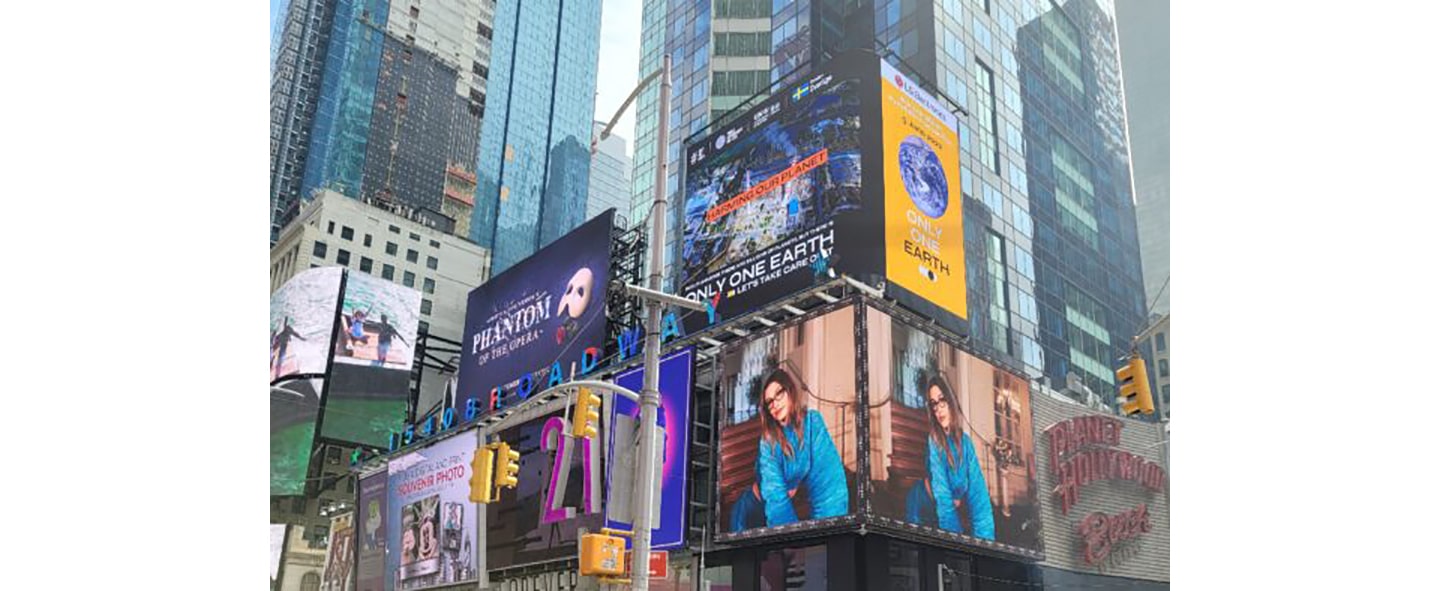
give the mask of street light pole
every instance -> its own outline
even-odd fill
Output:
[[[637,463],[635,505],[632,515],[633,523],[632,588],[638,591],[648,591],[649,584],[648,567],[652,528],[651,519],[655,496],[655,478],[657,413],[660,401],[658,382],[660,344],[661,302],[651,300],[647,302],[646,337],[644,348],[643,384],[640,403],[641,457]],[[666,195],[668,136],[671,82],[671,56],[666,54],[663,59],[663,69],[660,77],[659,112],[657,135],[654,201],[651,212],[650,269],[648,289],[658,292],[662,290],[663,251],[665,240],[667,209]]]

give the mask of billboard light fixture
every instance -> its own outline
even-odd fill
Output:
[[[699,340],[704,343],[716,347],[720,347],[724,344],[710,337],[701,337]]]
[[[834,303],[838,301],[838,298],[824,291],[819,291],[815,295],[827,303]]]
[[[731,327],[727,330],[737,336],[741,337],[745,337],[749,335],[749,331],[742,328],[735,327]]]
[[[767,327],[771,327],[776,326],[776,322],[762,316],[761,317],[757,317],[757,321],[763,325]]]
[[[799,309],[792,305],[788,304],[785,304],[781,307],[786,311],[797,316],[804,316],[804,311]]]

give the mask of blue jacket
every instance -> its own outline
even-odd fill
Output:
[[[972,442],[968,435],[961,433],[960,438],[964,454],[956,450],[953,440],[947,440],[945,444],[959,461],[954,468],[947,464],[945,453],[932,437],[927,437],[928,465],[939,525],[945,531],[962,532],[954,501],[958,499],[963,501],[969,512],[973,530],[970,535],[977,538],[995,540],[993,511],[987,485]]]
[[[793,423],[784,427],[783,432],[791,446],[794,456],[786,456],[779,443],[761,440],[757,458],[758,486],[764,505],[766,521],[770,527],[797,522],[798,518],[788,493],[802,484],[806,486],[812,506],[811,518],[818,519],[849,514],[848,488],[842,463],[821,414],[813,408],[806,413],[803,438],[797,437]]]

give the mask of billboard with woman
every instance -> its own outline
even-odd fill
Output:
[[[869,383],[869,445],[872,519],[880,524],[921,530],[941,537],[1022,552],[1039,550],[1039,523],[1032,420],[1028,382],[880,310],[866,307],[866,329]]]
[[[721,539],[747,536],[852,515],[856,506],[858,419],[855,364],[855,307],[847,306],[730,346],[721,355],[718,386],[724,409],[720,430],[720,520],[717,537]]]

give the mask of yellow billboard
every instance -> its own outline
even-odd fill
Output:
[[[965,320],[967,316],[962,201],[959,179],[959,155],[956,118],[933,97],[881,59],[881,92],[885,182],[884,186],[886,277],[888,282],[904,288]]]

